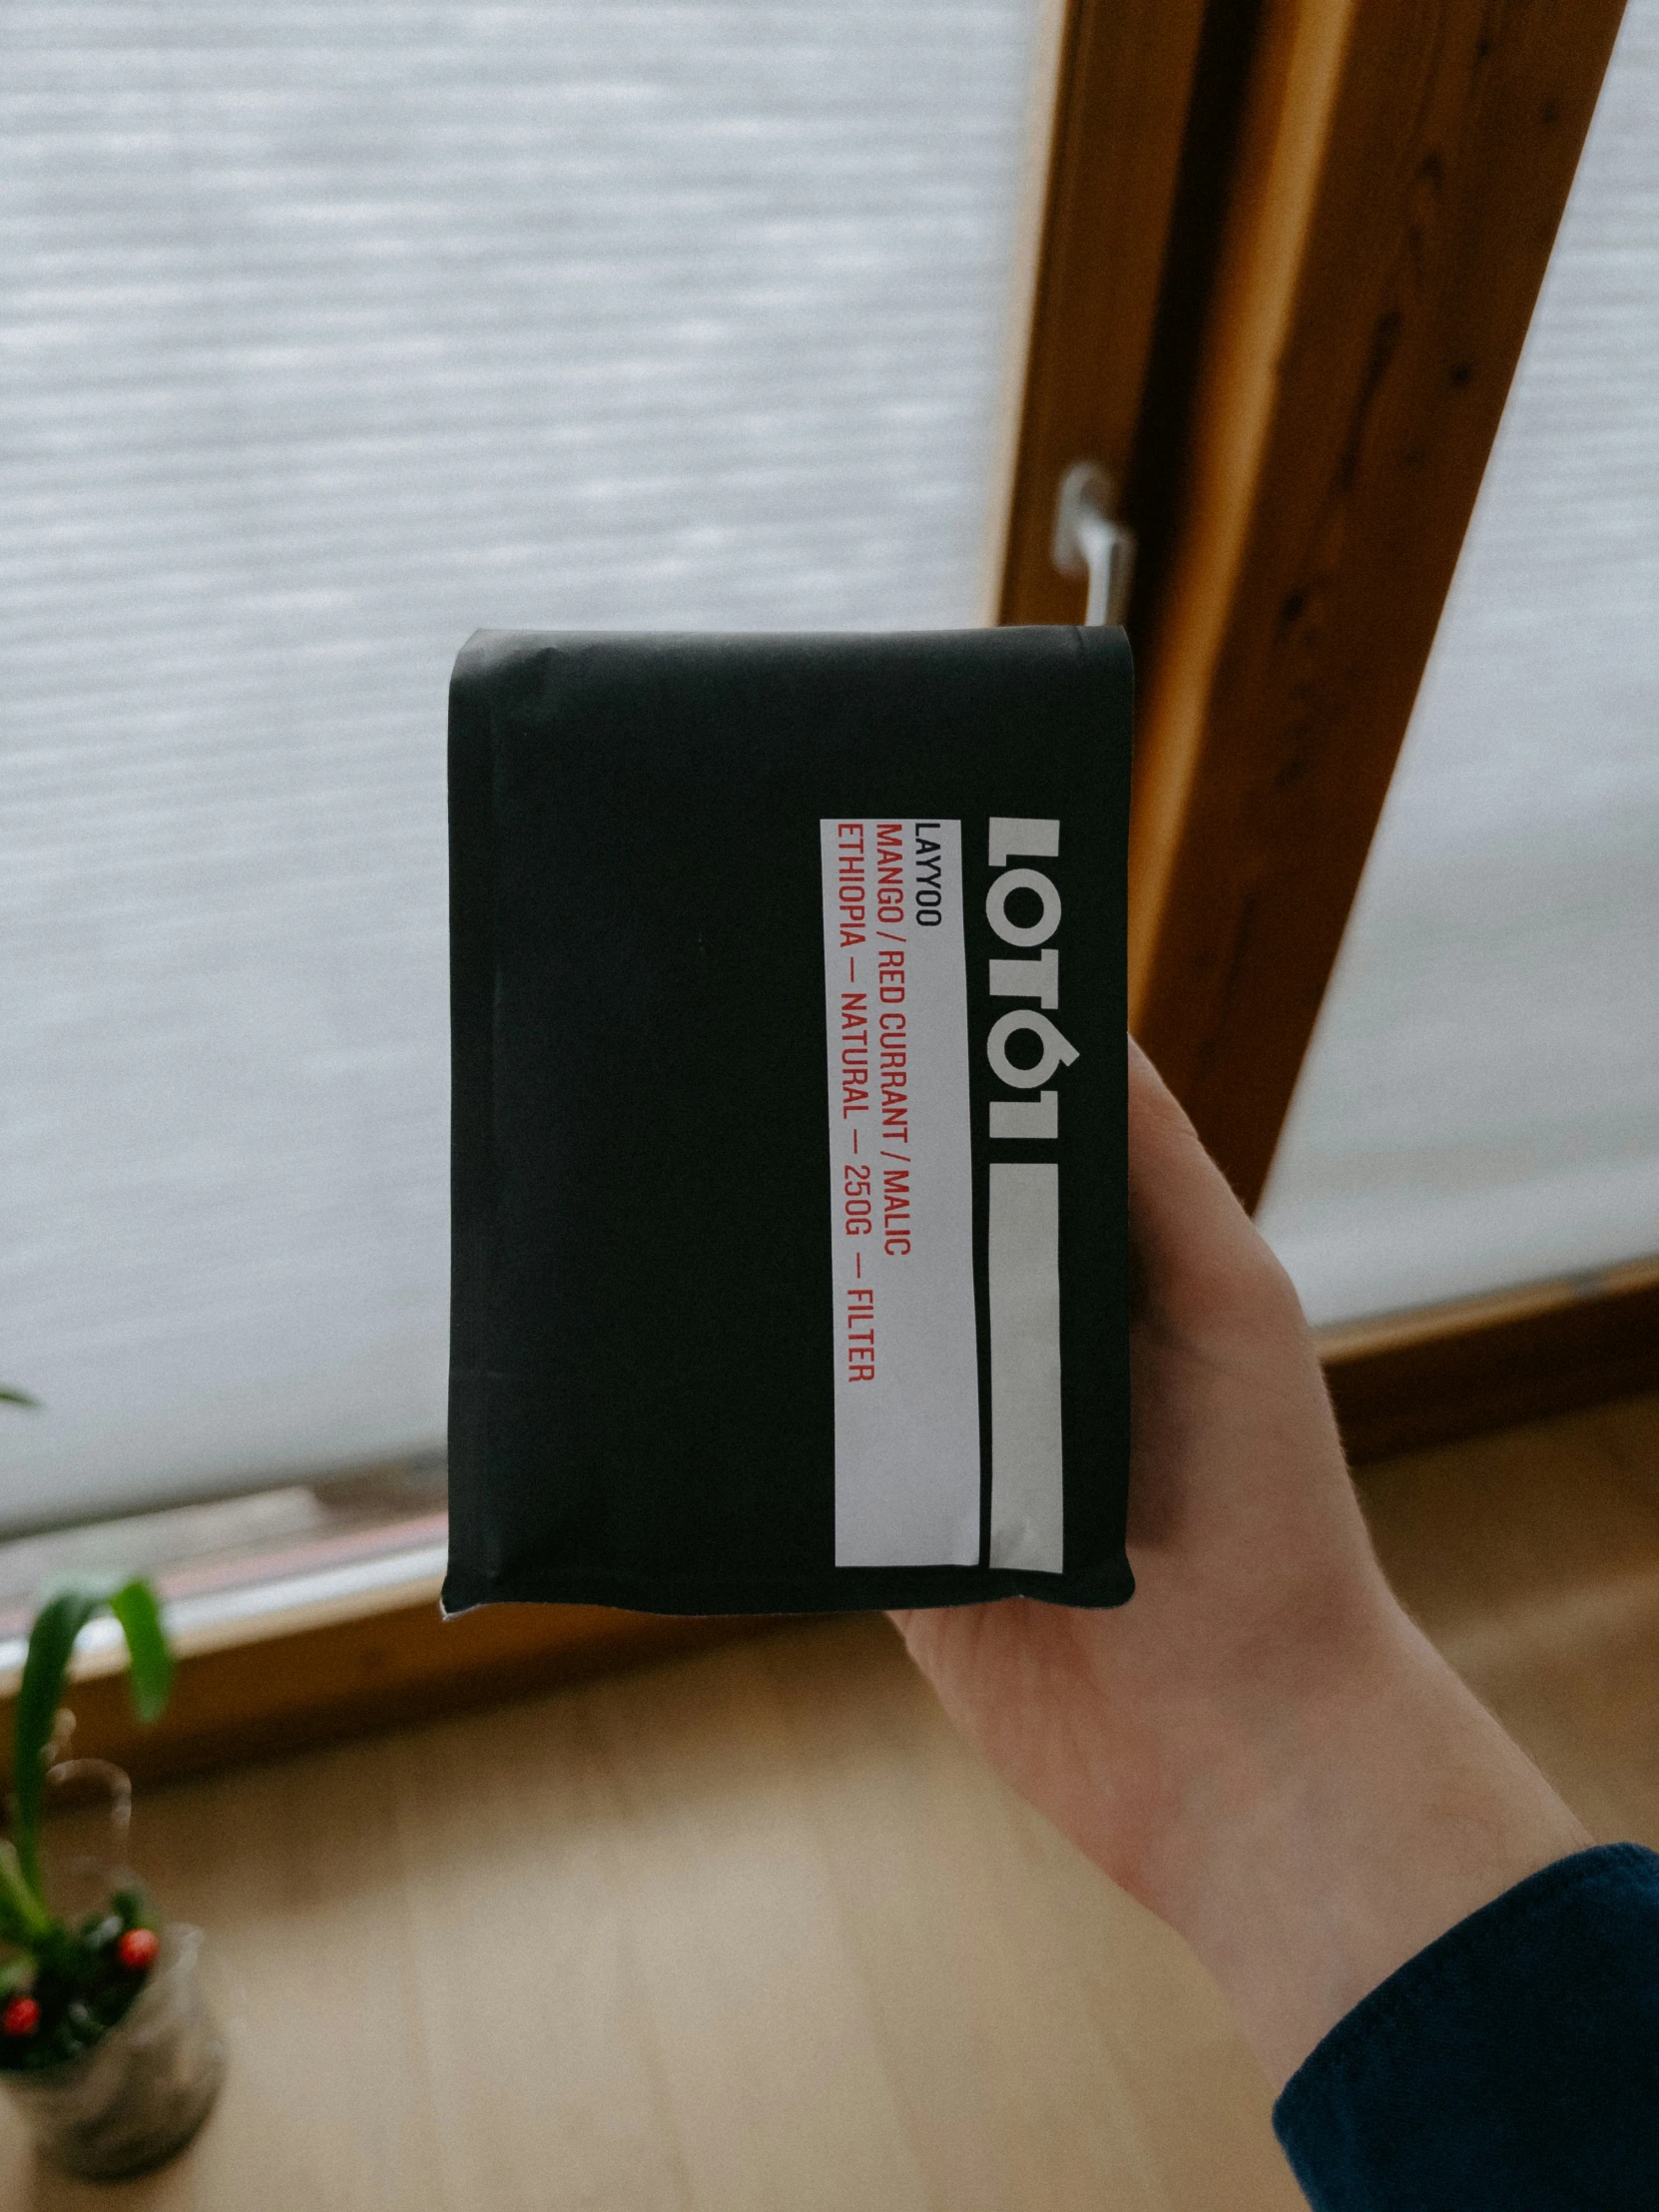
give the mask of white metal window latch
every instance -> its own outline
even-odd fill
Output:
[[[1067,469],[1059,485],[1051,549],[1055,568],[1064,576],[1089,578],[1085,620],[1086,625],[1121,624],[1127,607],[1135,553],[1134,533],[1114,517],[1115,485],[1106,471],[1091,461],[1078,461]]]

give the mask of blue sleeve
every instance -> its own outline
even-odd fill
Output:
[[[1315,2212],[1629,2212],[1659,2207],[1659,1856],[1629,1844],[1586,1851],[1549,1866],[1460,1923],[1376,1988],[1322,2040],[1284,2089],[1273,2112],[1276,2131]]]

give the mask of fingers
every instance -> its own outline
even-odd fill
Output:
[[[1261,1293],[1265,1281],[1280,1275],[1276,1262],[1221,1172],[1205,1150],[1191,1122],[1132,1037],[1128,1043],[1128,1129],[1130,1216],[1143,1300],[1152,1308],[1191,1310]]]

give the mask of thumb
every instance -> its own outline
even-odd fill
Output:
[[[1260,1297],[1266,1279],[1283,1273],[1185,1113],[1132,1037],[1128,1042],[1128,1136],[1130,1224],[1143,1308],[1173,1320],[1195,1323],[1236,1309],[1239,1300]]]

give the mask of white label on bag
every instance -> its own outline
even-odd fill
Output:
[[[980,1555],[980,1424],[973,1279],[972,1172],[960,837],[958,822],[848,820],[821,822],[832,1251],[835,1453],[835,1564],[842,1566],[976,1564]]]
[[[998,1568],[1059,1572],[1063,1566],[1064,1508],[1062,1463],[1058,1166],[1052,1162],[992,1163],[988,1172],[987,1275],[989,1300],[992,1451],[993,1463],[989,1564]]]

